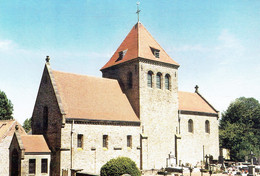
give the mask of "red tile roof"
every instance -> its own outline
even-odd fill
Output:
[[[51,71],[54,77],[64,110],[65,110],[66,118],[74,118],[85,119],[102,120],[125,121],[135,121],[139,122],[139,120],[132,108],[126,96],[122,91],[117,80],[87,76],[61,72],[57,71]]]
[[[26,134],[26,133],[21,125],[15,120],[0,120],[0,142],[7,136],[11,136],[13,135],[15,130],[15,126],[17,125],[19,126],[19,130],[20,134]]]
[[[138,22],[131,30],[119,47],[111,58],[101,69],[102,70],[109,67],[128,61],[139,57],[161,62],[172,64],[179,66],[179,64],[172,59],[155,40],[142,24]],[[160,58],[156,58],[153,54],[151,50],[151,47],[155,49],[160,50]],[[122,60],[118,61],[115,61],[118,59],[120,51],[124,51],[127,50],[125,55]]]
[[[179,91],[178,93],[179,99],[179,110],[192,111],[198,112],[213,113],[217,113],[217,111],[208,104],[200,95],[196,93],[184,92]]]
[[[21,135],[21,139],[25,150],[25,152],[36,152],[38,153],[45,152],[43,153],[47,152],[51,152],[43,136],[41,135]]]

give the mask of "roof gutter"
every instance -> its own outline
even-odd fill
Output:
[[[75,118],[66,118],[66,123],[72,123],[72,122],[77,124],[77,123],[94,124],[98,124],[111,125],[115,125],[119,124],[117,125],[133,126],[140,126],[140,121],[127,121],[111,120],[105,120],[95,119],[91,119]]]

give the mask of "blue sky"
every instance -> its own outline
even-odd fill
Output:
[[[14,105],[14,116],[21,124],[27,118],[31,117],[45,61],[46,54],[51,57],[51,66],[54,70],[58,70],[101,77],[100,69],[110,58],[114,52],[137,21],[136,8],[136,1],[130,0],[99,1],[89,0],[68,0],[64,1],[56,0],[8,0],[0,0],[0,89],[5,92]],[[260,6],[260,0],[213,0],[209,1],[191,0],[174,0],[162,1],[140,0],[140,21],[171,57],[181,65],[179,69],[179,90],[193,92],[196,84],[200,87],[199,91],[213,106],[221,112],[225,110],[232,101],[241,96],[252,97],[260,100]]]

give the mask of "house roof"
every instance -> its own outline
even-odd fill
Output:
[[[139,122],[139,120],[132,108],[125,94],[123,93],[117,80],[110,79],[104,78],[100,78],[88,76],[62,72],[58,71],[52,71],[60,98],[63,107],[66,115],[64,116],[67,118],[88,119],[99,120],[128,121]]]
[[[43,136],[44,135],[21,135],[21,138],[25,152],[30,153],[30,152],[34,152],[41,153],[41,152],[46,153],[47,151],[47,153],[51,152]]]
[[[179,64],[172,59],[156,41],[152,36],[140,22],[133,26],[133,27],[119,47],[108,62],[100,69],[102,70],[109,67],[137,58],[145,58],[150,60],[172,64],[179,66]],[[154,49],[159,50],[160,55],[159,59],[155,57],[152,51]],[[125,54],[122,60],[118,60],[119,56],[119,52],[120,52],[125,50]]]
[[[199,93],[195,93],[185,92],[180,91],[178,92],[179,100],[179,110],[188,111],[198,112],[213,113],[217,114],[218,112],[202,97]]]
[[[18,125],[19,127],[19,132],[22,134],[26,134],[26,133],[20,124],[15,120],[0,120],[0,142],[7,136],[11,136],[13,135],[15,130],[15,126]]]

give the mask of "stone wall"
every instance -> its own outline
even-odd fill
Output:
[[[140,130],[140,126],[121,126],[117,125],[95,124],[86,124],[82,123],[78,124],[76,121],[73,125],[72,146],[72,155],[70,150],[71,146],[71,123],[66,123],[64,128],[62,130],[62,140],[61,145],[63,150],[61,153],[61,173],[63,168],[65,170],[70,170],[71,163],[73,169],[82,169],[87,172],[94,173],[99,173],[101,168],[105,163],[111,159],[119,156],[123,156],[128,157],[135,161],[138,167],[140,164]],[[77,138],[78,134],[83,134],[83,148],[77,148]],[[103,148],[103,135],[108,135],[108,148]],[[127,135],[132,135],[132,148],[127,147]],[[69,162],[72,161],[72,163]]]
[[[139,62],[138,60],[134,60],[127,63],[120,64],[119,66],[115,66],[111,68],[108,68],[104,70],[102,70],[102,76],[105,78],[115,79],[118,80],[119,83],[123,92],[125,93],[133,109],[138,117],[139,117],[140,111],[139,91]],[[128,85],[128,75],[131,71],[132,75],[132,88],[129,88]]]
[[[143,143],[148,142],[143,148],[143,169],[146,170],[155,169],[159,169],[166,166],[166,159],[169,153],[175,153],[175,136],[178,125],[178,89],[177,68],[168,65],[161,65],[160,63],[156,63],[144,61],[141,61],[139,66],[140,76],[140,117],[142,129],[144,134],[149,138]],[[160,89],[156,87],[156,76],[157,72],[162,74],[161,78],[162,88]],[[152,82],[152,88],[147,86],[147,75],[149,71],[153,71]],[[170,75],[170,90],[165,89],[165,77],[166,73]]]
[[[25,176],[30,175],[32,174],[29,174],[29,159],[35,159],[36,161],[36,163],[35,176],[49,176],[50,174],[50,162],[51,158],[50,154],[43,154],[45,155],[39,154],[29,155],[25,154],[24,157],[24,158],[21,162],[21,176]],[[47,159],[48,162],[47,173],[41,173],[41,160],[43,159]]]
[[[178,149],[179,159],[183,164],[188,163],[192,164],[194,166],[200,163],[205,155],[213,155],[213,159],[218,159],[219,153],[219,143],[218,122],[218,118],[216,117],[197,115],[192,115],[180,114],[180,127],[181,127],[180,131],[181,139],[177,141],[181,141],[178,144]],[[188,131],[188,123],[189,119],[192,119],[193,123],[193,129],[194,129],[193,133],[189,132]],[[210,124],[210,133],[206,133],[205,130],[205,121],[208,120]],[[204,147],[204,151],[203,153],[203,149]]]
[[[51,168],[53,175],[59,175],[59,166],[60,160],[59,155],[61,130],[62,122],[62,115],[61,115],[56,96],[55,87],[55,82],[50,70],[48,63],[46,63],[41,81],[35,105],[33,112],[32,119],[32,134],[43,134],[47,143],[49,147],[52,152],[52,159]],[[48,126],[47,130],[43,130],[43,111],[44,107],[48,107]]]
[[[12,136],[9,136],[5,138],[0,144],[0,167],[1,165],[0,170],[0,176],[4,176],[9,174],[9,148],[12,138]]]

